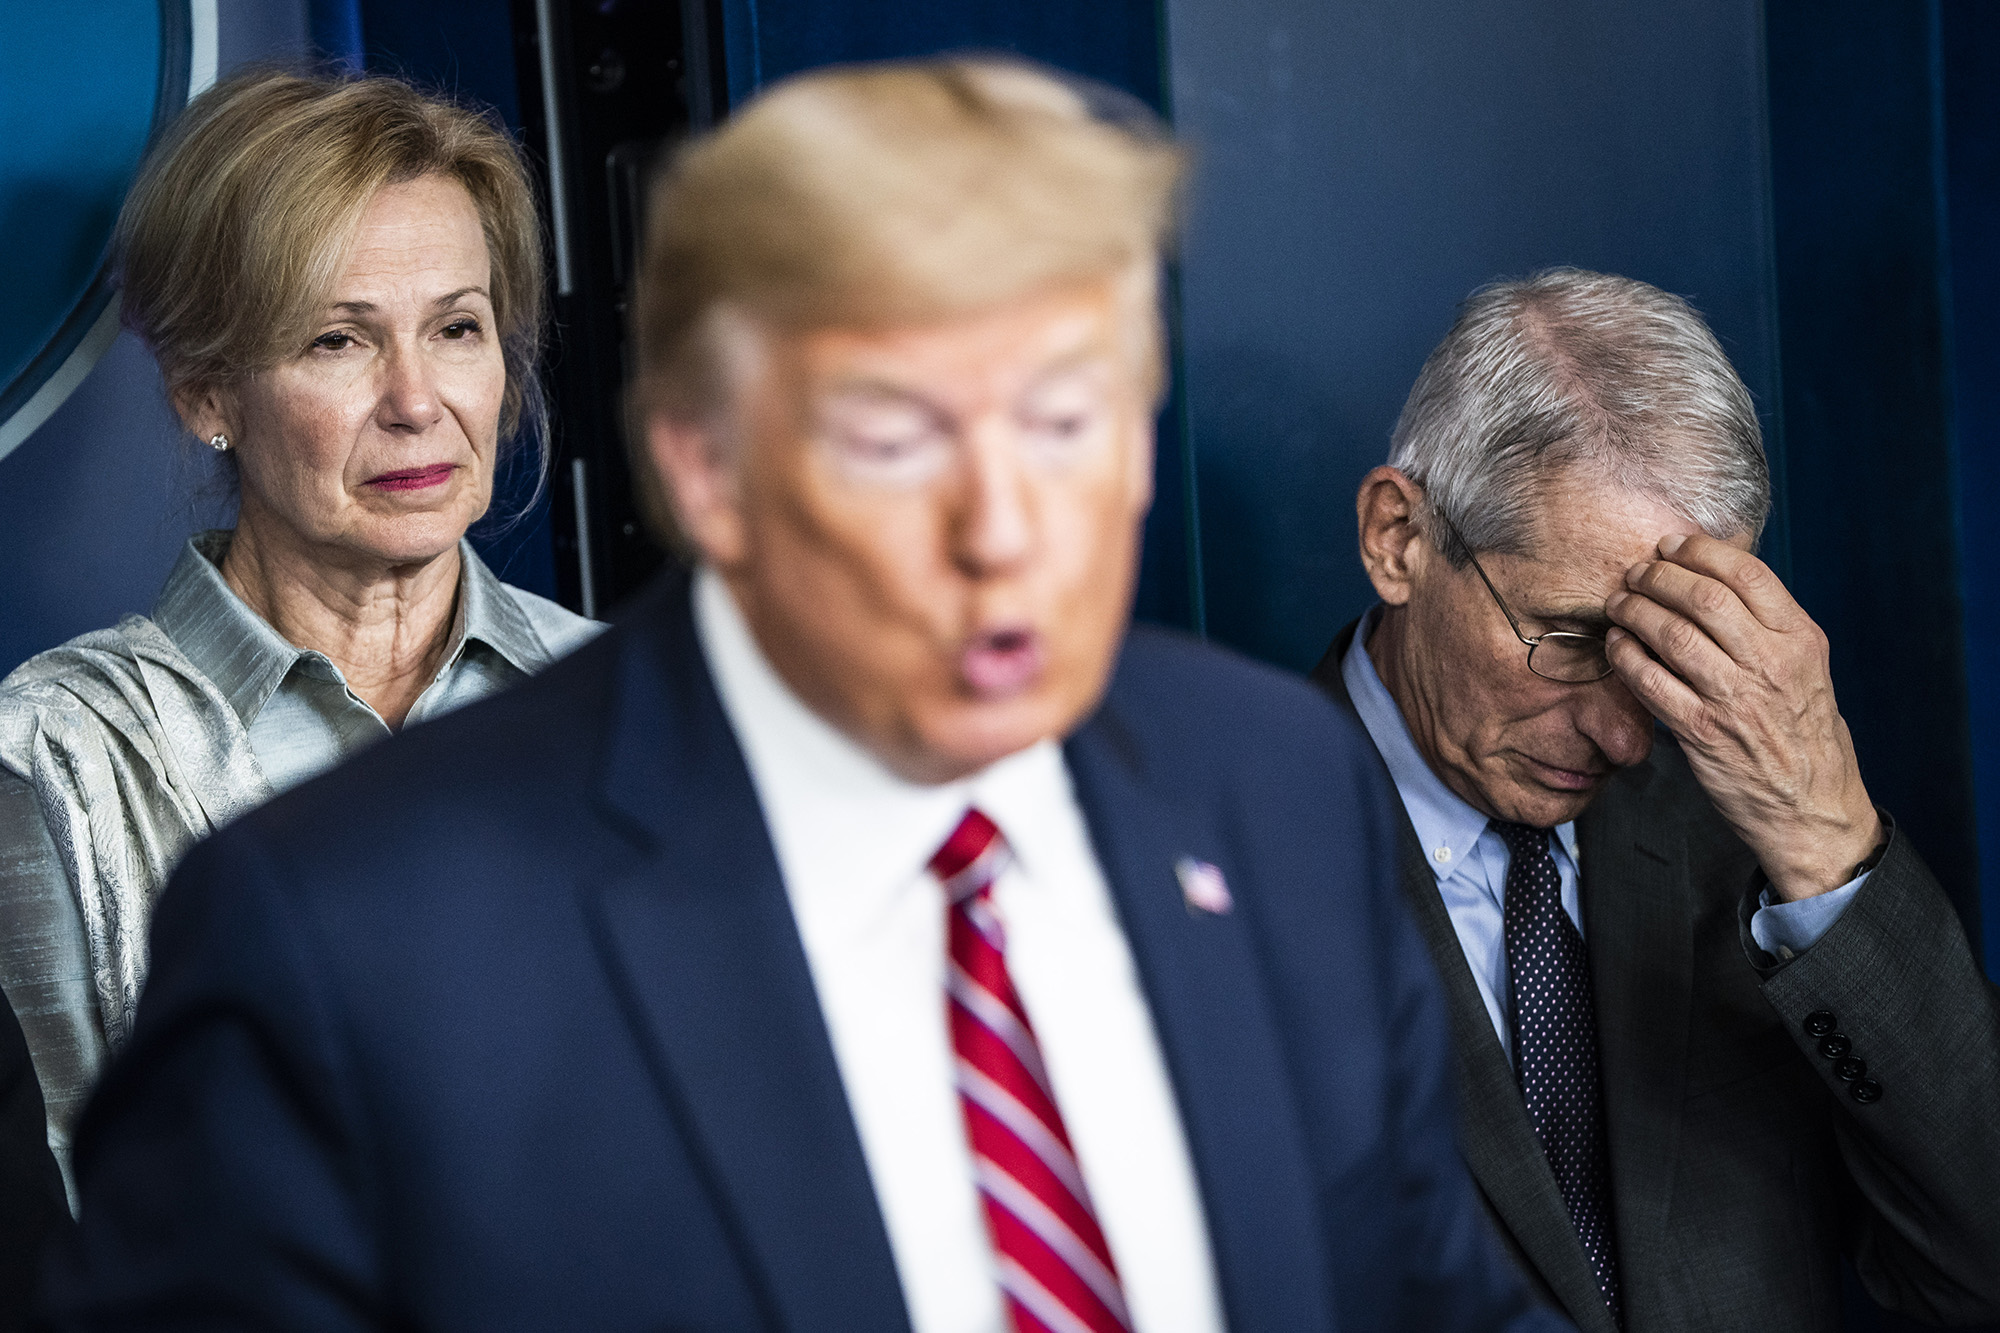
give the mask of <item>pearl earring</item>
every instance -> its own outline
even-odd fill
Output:
[[[225,452],[231,447],[230,442],[226,434],[218,433],[208,440],[209,446],[217,452]]]

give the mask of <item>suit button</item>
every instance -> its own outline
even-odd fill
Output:
[[[1833,1033],[1837,1026],[1837,1018],[1832,1012],[1823,1010],[1810,1013],[1805,1019],[1803,1025],[1806,1035],[1817,1038],[1825,1037]]]
[[[1820,1042],[1819,1051],[1827,1059],[1839,1059],[1848,1055],[1851,1049],[1851,1040],[1843,1034],[1836,1033],[1826,1037]]]
[[[1850,1057],[1838,1060],[1834,1066],[1834,1072],[1842,1081],[1853,1082],[1861,1078],[1866,1073],[1867,1065],[1864,1059]]]
[[[1861,1078],[1853,1083],[1850,1089],[1850,1094],[1856,1102],[1865,1104],[1874,1102],[1880,1099],[1883,1091],[1880,1083],[1872,1078]]]

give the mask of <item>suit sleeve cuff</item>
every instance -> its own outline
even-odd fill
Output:
[[[1787,961],[1807,951],[1825,935],[1853,900],[1869,877],[1872,871],[1863,873],[1837,889],[1795,902],[1778,900],[1773,889],[1767,883],[1757,897],[1758,905],[1750,920],[1750,932],[1756,944],[1767,953],[1782,961]]]

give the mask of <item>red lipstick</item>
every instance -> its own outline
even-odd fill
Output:
[[[456,464],[437,464],[428,466],[387,472],[370,479],[366,484],[393,491],[414,491],[441,484],[455,472]]]

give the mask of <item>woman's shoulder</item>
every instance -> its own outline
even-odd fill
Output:
[[[552,600],[511,584],[502,583],[501,587],[528,621],[553,657],[562,657],[609,628],[605,623],[585,618]]]
[[[148,696],[141,663],[143,657],[179,656],[176,648],[149,619],[129,615],[112,628],[88,632],[29,658],[0,680],[0,766],[18,768],[33,737],[54,727],[69,731],[88,731],[95,724],[129,720]]]
[[[16,706],[47,697],[52,691],[62,693],[79,680],[131,677],[142,654],[178,651],[153,622],[142,616],[128,615],[112,628],[90,631],[31,657],[0,679],[0,704],[11,703]]]

